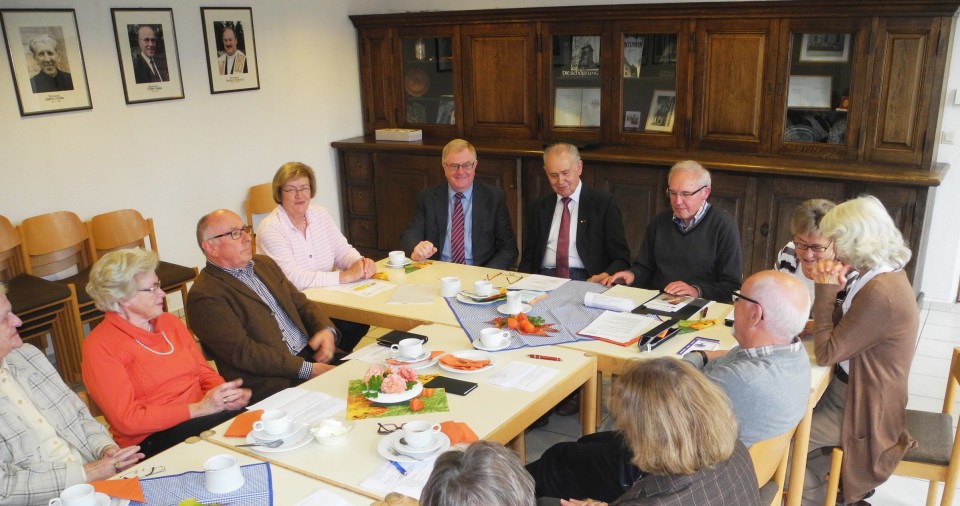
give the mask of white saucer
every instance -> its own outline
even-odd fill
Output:
[[[411,358],[402,357],[398,356],[393,356],[392,360],[406,364],[410,364],[418,362],[429,359],[431,352],[425,350],[419,356]]]
[[[497,307],[497,311],[505,315],[513,315],[518,313],[507,312],[507,304],[503,304]],[[528,304],[521,304],[521,308],[519,312],[528,313],[532,308],[532,306]]]
[[[512,343],[512,339],[505,339],[502,345],[492,348],[487,347],[482,344],[478,337],[472,344],[476,349],[489,352],[502,350],[509,347]]]
[[[489,360],[490,362],[487,366],[480,369],[470,370],[465,370],[457,369],[447,366],[442,362],[438,362],[438,366],[442,369],[452,373],[465,374],[472,374],[487,371],[495,365],[495,359],[493,355],[485,351],[471,350],[463,350],[447,354],[470,360]]]
[[[279,439],[286,439],[294,435],[300,428],[300,424],[292,421],[286,432],[278,435],[269,434],[265,431],[255,429],[250,432],[256,440],[263,442],[273,441]]]
[[[390,268],[401,268],[407,265],[409,265],[413,263],[412,259],[406,258],[405,258],[403,262],[399,265],[391,263],[389,260],[385,262],[385,266],[389,267]]]
[[[404,392],[395,394],[388,394],[380,392],[376,398],[366,398],[375,404],[394,404],[404,402],[418,396],[423,390],[423,385],[418,381],[412,388]]]
[[[418,370],[426,368],[435,365],[443,354],[441,353],[430,359],[426,359],[422,361],[414,363],[404,364],[411,369]]]
[[[283,444],[275,448],[271,448],[264,446],[259,446],[249,447],[254,451],[264,453],[283,452],[299,448],[310,442],[313,438],[313,436],[306,426],[297,423],[297,429],[289,438],[285,438]],[[256,439],[251,432],[246,439],[246,443],[257,443],[262,441]]]
[[[388,449],[393,447],[394,441],[402,436],[402,431],[397,431],[381,438],[377,445],[378,454],[384,459],[400,463],[417,462],[425,460],[432,460],[439,456],[450,448],[450,440],[445,434],[439,433],[437,437],[441,442],[440,446],[432,453],[416,455],[416,458],[402,454],[398,455],[391,454]]]
[[[99,492],[95,492],[95,506],[110,506],[111,502],[111,498],[106,494]]]
[[[456,297],[457,300],[463,303],[473,305],[485,305],[503,301],[503,299],[498,299],[487,301],[477,301],[459,293],[458,293]]]
[[[422,447],[413,447],[403,442],[402,431],[397,432],[402,435],[397,438],[393,439],[392,447],[396,450],[407,455],[414,456],[418,456],[435,452],[443,443],[442,433],[435,434],[432,441],[428,444]]]

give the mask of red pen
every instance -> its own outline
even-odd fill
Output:
[[[534,354],[529,354],[528,356],[529,358],[545,360],[556,361],[562,361],[562,359],[558,357],[547,356]]]

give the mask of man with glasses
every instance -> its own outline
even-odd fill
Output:
[[[415,262],[430,259],[509,270],[518,256],[516,240],[507,208],[505,194],[501,189],[474,182],[477,163],[476,149],[467,141],[460,138],[447,143],[442,152],[442,167],[446,181],[438,185],[418,192],[416,213],[401,236],[401,247]]]
[[[137,30],[139,53],[133,56],[133,65],[135,82],[139,84],[145,83],[169,81],[169,75],[167,71],[165,60],[161,61],[156,58],[157,46],[158,41],[154,27],[147,25],[140,25]]]
[[[619,282],[642,288],[661,290],[669,294],[699,297],[714,300],[728,300],[733,290],[739,288],[742,278],[741,249],[739,232],[735,220],[726,212],[709,204],[707,200],[711,192],[711,174],[697,162],[689,160],[676,163],[669,172],[667,195],[672,209],[660,214],[648,225],[640,250],[630,269],[616,273],[601,282],[606,286]]]
[[[242,378],[244,386],[252,390],[252,404],[273,394],[330,370],[339,335],[331,320],[322,314],[319,304],[308,300],[286,277],[278,265],[270,257],[252,254],[250,231],[238,215],[228,210],[217,210],[201,218],[197,225],[197,240],[208,262],[196,279],[187,299],[186,312],[189,325],[211,358],[216,362],[219,373],[226,378]]]
[[[803,284],[793,276],[775,271],[762,271],[748,278],[733,296],[735,316],[733,334],[739,345],[728,351],[693,351],[682,358],[698,368],[727,394],[739,426],[738,439],[747,447],[783,433],[797,425],[805,413],[811,378],[809,358],[798,336],[805,324],[811,303]],[[560,443],[547,450],[539,460],[526,466],[536,480],[538,497],[589,497],[607,501],[617,498],[645,473],[631,464],[632,456],[620,432],[607,431],[584,437],[574,443]]]

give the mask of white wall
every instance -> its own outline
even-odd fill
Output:
[[[232,0],[157,2],[150,7],[173,7],[186,99],[134,105],[124,103],[109,8],[143,6],[131,0],[88,0],[75,5],[93,103],[93,110],[20,118],[5,51],[0,59],[0,212],[15,223],[27,217],[59,209],[73,210],[85,219],[110,210],[132,207],[155,219],[161,252],[170,261],[198,266],[204,262],[193,238],[193,227],[199,216],[212,209],[226,206],[239,212],[248,186],[268,181],[281,163],[294,159],[309,163],[318,173],[318,199],[339,219],[339,200],[334,151],[328,145],[333,141],[358,135],[362,132],[355,32],[347,15],[391,12],[606,4],[623,3],[617,0],[477,0],[463,3],[444,0],[251,0],[239,3]],[[260,76],[261,90],[210,95],[199,12],[199,7],[252,6]],[[930,224],[921,285],[929,300],[955,300],[960,264],[960,199],[953,197],[960,189],[960,176],[955,168],[929,198]],[[0,0],[0,8],[63,8],[68,2],[53,0]],[[960,116],[955,105],[946,105],[943,129],[960,131]],[[955,89],[960,85],[960,65],[951,65],[947,97],[952,104]],[[955,146],[941,146],[940,161],[960,165]]]

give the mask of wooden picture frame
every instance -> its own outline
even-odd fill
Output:
[[[211,94],[259,89],[259,78],[251,8],[202,8],[201,15],[205,46],[208,55],[207,62]]]
[[[665,132],[672,132],[674,124],[676,101],[676,94],[675,90],[662,90],[658,89],[654,91],[650,107],[648,111],[644,131]]]
[[[799,59],[802,62],[847,62],[849,57],[851,34],[838,34],[834,33],[822,34],[808,34],[803,34]]]
[[[12,9],[0,11],[0,17],[21,116],[28,116],[93,108],[87,80],[75,9]]]
[[[152,9],[111,8],[111,12],[125,99],[127,104],[178,99],[183,99],[184,95],[172,9],[168,8]]]

